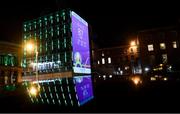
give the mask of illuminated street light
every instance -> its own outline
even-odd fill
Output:
[[[165,81],[169,80],[165,77],[162,79]]]
[[[37,47],[35,48],[36,50],[35,49],[36,59],[36,80],[38,84],[38,54]],[[34,47],[35,46],[31,43],[29,43],[26,45],[27,51],[31,52],[32,50],[33,52]]]
[[[137,46],[135,41],[131,41],[130,43],[130,47],[129,50],[131,58],[130,57],[131,61],[131,70],[133,71],[131,71],[134,76],[135,71],[135,67],[134,62],[135,61],[133,57],[134,56],[138,55],[137,54]]]
[[[28,51],[32,51],[33,49],[33,44],[32,43],[28,43],[26,46]]]
[[[36,59],[36,80],[37,84],[35,87],[35,84],[31,85],[29,90],[29,94],[34,95],[32,96],[36,96],[40,90],[40,87],[38,77],[38,54],[37,47],[35,48],[36,50],[35,49]],[[35,44],[29,43],[26,45],[27,51],[32,52],[33,51],[35,46],[33,45]]]
[[[38,95],[37,94],[37,89],[35,87],[31,87],[29,91],[30,94],[34,96]]]
[[[150,70],[147,66],[145,69],[146,73],[147,72]]]
[[[133,46],[137,45],[136,44],[135,41],[131,41],[130,45]]]
[[[137,77],[132,77],[131,79],[134,83],[136,85],[140,84],[141,82],[142,84],[142,79],[141,81],[140,77],[136,76]]]
[[[38,83],[37,85],[33,83],[30,85],[29,92],[29,94],[33,96],[36,96],[40,90],[40,87]]]

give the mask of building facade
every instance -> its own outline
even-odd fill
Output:
[[[139,70],[140,65],[139,62],[139,54],[138,49],[136,45],[124,45],[126,46],[113,47],[111,48],[95,49],[92,50],[93,62],[93,72],[101,76],[113,76],[126,75],[137,74],[141,73]]]
[[[63,77],[71,77],[75,75],[84,74],[91,74],[90,57],[89,40],[88,23],[79,16],[74,12],[68,9],[66,9],[47,15],[43,16],[33,20],[27,21],[23,23],[23,42],[24,46],[23,55],[23,66],[24,70],[23,79],[26,80],[34,80],[33,76],[34,78],[37,72],[40,79],[58,78]],[[33,51],[32,49],[30,53],[26,46],[30,42],[34,45]]]
[[[21,82],[22,71],[21,64],[21,46],[19,45],[7,42],[0,42],[0,85],[11,84],[13,84]]]
[[[34,97],[33,95],[29,94],[30,98],[33,103],[57,104],[61,106],[80,106],[93,98],[93,91],[91,79],[91,60],[90,53],[89,38],[88,23],[73,11],[67,9],[59,11],[37,18],[33,20],[27,21],[23,23],[23,46],[24,44],[23,53],[23,79],[28,90],[30,90],[31,84],[30,82],[38,83],[39,87],[44,89],[38,92],[38,95]]]
[[[179,45],[180,41],[179,35],[179,31],[178,27],[165,27],[167,28],[162,28],[147,30],[141,31],[138,33],[138,37],[140,52],[141,61],[142,65],[143,74],[147,74],[149,72],[161,72],[161,74],[164,70],[167,74],[167,72],[173,72],[173,68],[175,71],[175,65],[180,63],[180,49]]]

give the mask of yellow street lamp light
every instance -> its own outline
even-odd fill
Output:
[[[136,44],[136,42],[135,41],[131,41],[130,45],[133,46],[137,45]]]
[[[29,91],[28,89],[29,94],[33,96],[37,96],[38,92],[39,94],[40,88],[39,84],[35,85],[37,84],[31,83],[29,87]]]
[[[30,94],[34,96],[36,96],[38,91],[37,90],[36,88],[32,86],[29,91]]]
[[[26,47],[28,51],[32,51],[34,48],[33,44],[32,43],[28,43],[26,46]]]
[[[37,84],[38,82],[38,54],[37,47],[35,48],[36,50],[35,49],[36,59],[36,78]],[[30,52],[33,51],[34,47],[34,44],[30,42],[29,43],[28,42],[26,46],[27,50],[28,51]],[[39,85],[40,84],[38,84],[38,85]]]

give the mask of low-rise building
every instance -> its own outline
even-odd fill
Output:
[[[177,69],[177,65],[180,64],[180,49],[179,45],[180,41],[179,34],[179,28],[176,26],[172,26],[174,27],[168,27],[153,29],[149,30],[139,31],[138,36],[139,45],[140,51],[140,56],[143,70],[143,74],[145,74],[149,72],[160,71],[161,73],[164,69],[167,72],[173,72],[173,70]]]
[[[2,42],[1,40],[0,45],[0,85],[11,84],[12,84],[16,83],[21,82],[22,69],[21,66],[21,46],[19,45],[7,42]]]

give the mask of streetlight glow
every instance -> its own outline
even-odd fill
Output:
[[[142,81],[140,78],[141,77],[136,76],[134,77],[131,78],[131,79],[135,85],[137,85],[143,82]]]
[[[36,96],[38,91],[37,90],[34,86],[32,86],[29,91],[29,92],[31,95]]]
[[[131,41],[130,45],[133,46],[137,45],[136,44],[135,41]]]
[[[35,48],[36,50],[35,49],[36,58],[36,80],[38,83],[38,54],[37,47]],[[31,51],[29,52],[33,51],[33,50],[35,46],[33,43],[29,42],[28,44],[27,42],[26,48],[27,46],[27,51]]]
[[[28,43],[26,46],[28,51],[32,51],[34,47],[32,43]]]

